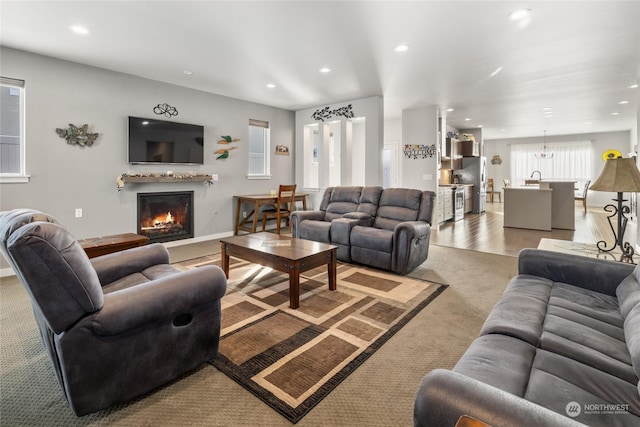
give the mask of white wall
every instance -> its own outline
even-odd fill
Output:
[[[355,138],[361,140],[362,133],[359,125],[354,122],[352,131],[347,125],[348,119],[338,116],[329,120],[341,120],[341,139],[343,147],[341,158],[341,185],[365,185],[369,186],[382,185],[382,160],[383,138],[383,99],[380,95],[366,98],[329,105],[331,111],[352,104],[352,110],[356,118],[365,117],[364,134],[364,152],[356,153],[356,147],[348,147],[350,139]],[[326,106],[320,106],[295,112],[295,130],[296,146],[300,147],[304,146],[304,129],[307,124],[323,123],[312,119],[312,113]],[[322,154],[326,155],[327,150],[321,151],[319,188],[305,188],[305,191],[314,195],[314,202],[307,205],[311,207],[317,207],[325,188],[329,185],[328,172],[328,166],[322,166]],[[304,152],[296,149],[295,158],[295,170],[296,182],[301,186],[304,182]],[[322,139],[324,132],[324,127],[320,125],[319,130]],[[326,173],[322,173],[322,169],[326,169]]]
[[[288,111],[84,65],[6,48],[1,48],[1,75],[26,80],[26,147],[27,173],[32,176],[28,184],[0,184],[0,210],[24,207],[39,209],[56,217],[78,238],[137,231],[137,192],[194,190],[195,237],[229,233],[233,228],[233,195],[263,193],[282,183],[293,183],[293,156],[271,155],[272,180],[259,181],[246,179],[248,164],[248,122],[250,118],[265,120],[270,123],[272,149],[278,144],[287,145],[293,154],[294,112]],[[127,165],[127,137],[129,115],[203,125],[205,133],[205,165],[191,166]],[[127,184],[121,192],[116,191],[116,177],[125,172],[160,171],[218,173],[220,180],[211,188],[204,183],[150,184]],[[91,131],[101,133],[93,147],[70,146],[54,132],[56,128],[65,127],[70,123],[77,125],[88,124]],[[216,160],[217,142],[222,134],[241,139],[227,160]],[[169,119],[153,114],[153,108],[160,103],[166,103],[177,108],[179,115]],[[74,208],[83,208],[84,217],[78,219],[74,217]]]
[[[426,145],[439,144],[438,133],[438,108],[435,106],[427,106],[418,108],[406,109],[402,113],[402,133],[401,150],[406,145]],[[438,180],[438,162],[437,155],[430,158],[422,159],[408,159],[403,154],[401,162],[401,181],[403,187],[437,192]]]
[[[603,166],[602,153],[610,149],[618,149],[625,157],[630,151],[631,136],[629,131],[617,131],[619,132],[589,133],[556,136],[547,134],[547,142],[563,142],[592,140],[594,157],[592,177],[584,177],[594,180],[599,176]],[[496,191],[502,188],[503,179],[511,179],[510,174],[511,167],[510,160],[510,144],[535,143],[543,144],[544,140],[544,137],[485,140],[485,152],[488,162],[488,178],[493,178]],[[588,206],[603,206],[615,197],[615,193],[590,191],[588,197]],[[490,159],[498,153],[503,161],[501,165],[492,165]]]

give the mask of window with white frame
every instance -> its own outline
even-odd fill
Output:
[[[511,144],[511,175],[512,185],[517,186],[524,185],[526,180],[531,178],[534,171],[539,171],[542,179],[547,180],[565,181],[569,180],[578,182],[578,184],[591,179],[593,156],[592,141],[577,141],[573,142],[555,142],[547,144],[547,150],[554,155],[550,158],[539,158],[535,155],[540,153],[541,144]],[[537,172],[534,178],[539,178]]]
[[[25,171],[26,167],[25,158],[25,119],[24,94],[25,82],[22,80],[4,77],[0,77],[0,182],[28,182],[28,177]]]
[[[251,119],[249,121],[249,155],[248,178],[270,178],[270,140],[269,123],[266,121]]]

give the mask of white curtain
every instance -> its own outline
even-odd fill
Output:
[[[511,144],[511,177],[512,185],[517,186],[524,185],[526,179],[530,179],[533,171],[540,171],[543,180],[568,180],[577,181],[577,187],[581,188],[585,181],[592,179],[591,175],[593,156],[591,141],[578,141],[574,142],[553,142],[547,144],[547,153],[553,153],[553,158],[542,159],[535,156],[542,151],[542,144]],[[537,172],[534,178],[538,178]]]

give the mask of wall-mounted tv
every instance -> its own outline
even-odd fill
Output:
[[[135,117],[129,117],[128,162],[134,164],[142,163],[177,164],[203,164],[204,152],[204,126]]]

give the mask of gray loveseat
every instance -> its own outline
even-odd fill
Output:
[[[338,246],[337,257],[340,261],[358,263],[388,270],[401,274],[406,274],[418,266],[428,258],[430,231],[434,206],[435,192],[414,189],[349,186],[327,187],[318,211],[295,211],[292,215],[292,237],[334,244]]]
[[[183,272],[170,266],[167,250],[158,243],[90,259],[76,240],[55,218],[35,210],[19,209],[0,213],[0,247],[30,296],[35,318],[55,374],[74,414],[84,415],[142,395],[196,368],[217,354],[219,339],[221,315],[220,301],[226,290],[226,279],[220,267],[208,266]]]
[[[417,392],[414,410],[414,426],[454,425],[461,415],[469,415],[492,426],[572,426],[584,424],[603,427],[640,425],[639,375],[640,371],[640,267],[616,262],[526,248],[519,256],[519,275],[512,279],[502,297],[491,312],[482,328],[480,336],[471,345],[452,371],[436,369],[425,376]]]

